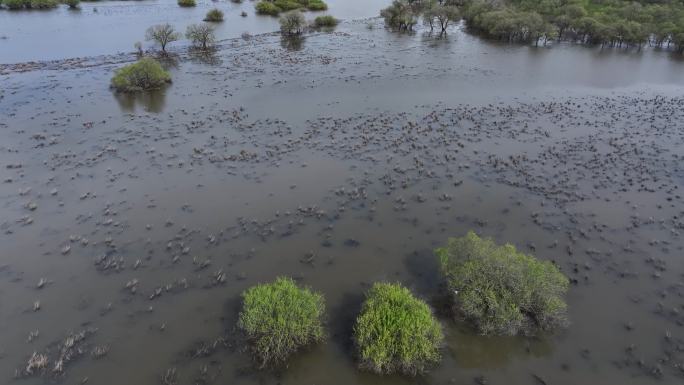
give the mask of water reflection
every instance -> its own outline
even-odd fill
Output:
[[[304,48],[304,44],[305,38],[302,36],[293,35],[289,36],[282,35],[280,41],[281,47],[289,51],[299,51]]]
[[[170,86],[166,86],[161,89],[144,92],[128,93],[114,92],[113,94],[121,109],[126,112],[136,112],[137,108],[141,108],[145,111],[157,113],[161,112],[163,110],[166,103],[166,89]]]

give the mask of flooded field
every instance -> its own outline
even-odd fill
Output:
[[[684,379],[684,84],[683,62],[666,51],[603,50],[563,44],[545,48],[491,43],[466,33],[460,24],[442,38],[421,31],[411,35],[388,32],[374,16],[385,2],[330,2],[331,13],[346,19],[333,33],[309,33],[296,44],[273,33],[277,22],[252,15],[253,3],[224,4],[227,20],[217,32],[221,40],[214,56],[198,56],[179,43],[168,61],[174,83],[152,94],[121,96],[108,89],[113,69],[136,59],[129,51],[148,25],[168,20],[182,29],[190,22],[174,2],[146,1],[88,3],[82,13],[98,8],[98,16],[71,15],[65,9],[47,13],[0,13],[0,82],[1,177],[0,190],[0,373],[3,383],[30,384],[379,384],[678,384]],[[572,282],[568,297],[570,328],[555,334],[533,338],[479,336],[445,314],[442,283],[433,249],[471,229],[557,264]],[[381,280],[402,282],[435,308],[447,334],[442,363],[423,377],[375,376],[356,370],[350,329],[369,284]],[[296,355],[287,368],[276,371],[257,371],[235,329],[243,289],[285,274],[326,294],[328,342]],[[26,45],[36,38],[8,26],[22,18],[34,18],[57,39]],[[51,363],[43,375],[26,370],[33,353],[44,354]],[[91,42],[70,46],[68,34],[94,26]],[[97,19],[106,15],[121,34],[116,36]],[[190,12],[197,20],[211,4],[202,3]],[[243,7],[251,12],[245,20],[236,15]]]

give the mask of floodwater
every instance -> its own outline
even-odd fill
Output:
[[[161,92],[125,97],[107,89],[113,69],[135,59],[132,54],[116,55],[116,43],[125,51],[131,40],[102,30],[108,44],[95,51],[95,44],[74,56],[99,55],[85,59],[0,66],[1,163],[0,204],[0,373],[6,383],[181,384],[544,384],[674,384],[682,382],[684,358],[683,304],[684,158],[684,71],[680,60],[666,52],[604,50],[566,45],[541,48],[490,43],[454,27],[446,38],[425,34],[401,35],[386,31],[378,20],[345,21],[332,33],[310,33],[296,45],[268,32],[249,39],[225,38],[213,57],[200,57],[177,44],[170,67],[174,83]],[[534,338],[495,338],[478,336],[445,314],[441,282],[431,250],[470,230],[511,243],[543,259],[554,260],[573,282],[567,298],[572,325],[565,331]],[[442,364],[416,379],[366,374],[355,369],[350,330],[366,289],[377,280],[400,281],[434,306],[447,334]],[[287,274],[326,294],[328,342],[296,355],[287,368],[274,372],[256,371],[234,330],[242,289]],[[112,25],[140,24],[127,19],[146,12],[149,2],[92,4],[113,9]],[[3,63],[17,63],[41,52],[3,47]],[[51,360],[46,370],[26,373],[27,362],[35,351]],[[59,22],[60,11],[26,16]]]

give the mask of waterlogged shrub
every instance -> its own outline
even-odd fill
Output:
[[[440,325],[425,302],[414,297],[409,290],[398,284],[376,283],[369,291],[354,329],[354,337],[360,361],[361,368],[380,374],[400,373],[407,375],[415,375],[423,372],[430,366],[439,362],[441,357],[439,350],[444,338]]]
[[[187,27],[186,34],[186,38],[190,40],[195,48],[203,50],[208,50],[212,46],[215,41],[215,36],[213,28],[206,24],[192,24]]]
[[[151,58],[142,58],[138,62],[122,67],[116,71],[114,76],[111,80],[111,84],[114,89],[121,92],[134,92],[155,89],[159,88],[166,84],[171,82],[171,78],[169,73],[163,69],[159,62]]]
[[[394,0],[390,6],[382,10],[381,11],[381,15],[384,19],[386,26],[401,30],[412,30],[413,26],[417,23],[417,17],[410,5],[406,0]]]
[[[306,8],[312,11],[323,11],[328,9],[328,7],[326,3],[321,0],[309,0],[307,5]]]
[[[47,9],[54,8],[58,6],[57,0],[3,0],[2,4],[6,7],[11,10],[28,9]]]
[[[223,21],[224,17],[224,13],[220,10],[215,8],[209,11],[208,11],[205,17],[204,21],[211,22],[219,22]]]
[[[178,5],[182,7],[192,7],[196,6],[196,1],[194,0],[178,0]]]
[[[568,280],[551,262],[541,261],[517,251],[515,247],[509,244],[498,246],[490,238],[481,238],[470,231],[466,236],[459,238],[450,238],[446,247],[435,250],[442,270],[455,301],[456,314],[472,322],[479,332],[486,335],[505,335],[530,334],[539,329],[546,330],[567,325],[566,304],[563,297],[568,288]]]
[[[326,16],[319,16],[315,18],[314,22],[314,26],[318,28],[327,27],[334,27],[338,24],[338,20],[333,17],[334,16],[328,15],[324,15]]]
[[[260,14],[267,15],[276,16],[280,13],[281,9],[271,2],[269,1],[263,0],[259,2],[258,2],[255,7],[257,13]]]
[[[47,9],[54,8],[58,6],[58,2],[55,0],[31,0],[29,8],[34,9]]]
[[[243,309],[239,316],[238,326],[245,334],[250,342],[254,355],[261,367],[276,366],[284,363],[291,354],[308,345],[324,340],[323,320],[325,304],[322,295],[307,288],[299,288],[291,278],[279,277],[272,283],[256,285],[242,293]]]
[[[16,10],[21,9],[25,7],[31,3],[24,0],[4,0],[3,2],[4,6],[11,10]]]
[[[166,46],[170,43],[179,39],[180,39],[180,34],[176,31],[174,27],[167,23],[153,26],[148,28],[146,32],[146,40],[155,42],[160,45],[163,53],[167,52],[166,51]]]
[[[280,20],[281,32],[287,35],[297,35],[301,34],[306,24],[306,21],[303,15],[300,11],[295,10],[286,13],[281,16]]]
[[[303,7],[299,2],[292,0],[276,0],[272,3],[282,12],[285,11],[289,11],[299,9]]]

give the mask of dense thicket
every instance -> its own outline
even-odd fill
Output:
[[[463,17],[469,28],[494,38],[512,42],[545,43],[550,40],[566,40],[587,44],[598,44],[619,47],[640,47],[645,44],[660,47],[673,47],[680,52],[684,52],[684,0],[498,0],[396,0],[381,13],[388,26],[398,29],[411,30],[421,15],[424,22],[432,28],[437,24],[444,31],[449,23]]]
[[[674,45],[679,52],[684,51],[684,3],[680,0],[644,0],[636,1],[614,0],[509,0],[503,1],[481,0],[467,0],[463,6],[463,14],[469,26],[493,37],[511,41],[539,42],[540,40],[561,39],[583,43],[616,46],[640,46],[649,44],[660,47],[668,47]]]

